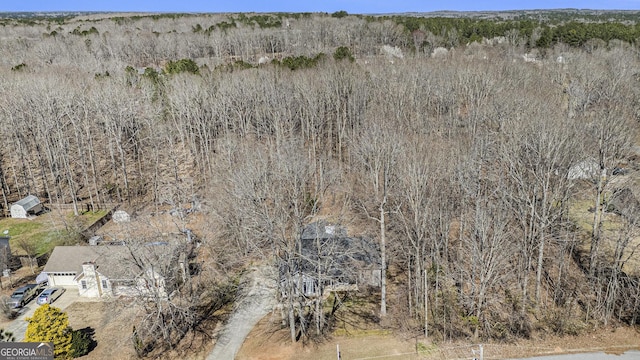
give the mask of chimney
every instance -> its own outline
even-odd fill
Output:
[[[95,262],[84,262],[82,265],[82,269],[85,276],[91,276],[95,277],[96,269],[96,267]]]

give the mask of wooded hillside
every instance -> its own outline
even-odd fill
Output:
[[[348,227],[350,232],[367,236],[380,244],[384,272],[378,317],[383,324],[440,339],[471,337],[507,339],[543,330],[560,334],[580,332],[587,324],[617,322],[636,325],[640,319],[640,282],[638,276],[638,235],[637,132],[640,113],[640,62],[635,35],[625,38],[638,27],[627,23],[598,24],[597,32],[588,32],[590,22],[565,22],[559,25],[477,20],[490,28],[492,36],[462,31],[475,20],[438,19],[444,25],[437,28],[420,19],[335,14],[98,16],[70,19],[3,20],[0,35],[0,125],[3,134],[0,150],[0,177],[4,208],[30,193],[49,203],[76,204],[127,203],[130,207],[179,206],[198,199],[212,232],[201,239],[212,248],[216,263],[234,269],[250,258],[274,259],[279,268],[294,269],[301,255],[297,244],[304,225],[319,218]],[[324,334],[330,325],[321,299],[306,299],[281,282],[286,319],[293,339]],[[594,40],[598,30],[609,36]]]

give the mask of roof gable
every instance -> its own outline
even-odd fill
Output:
[[[40,201],[36,196],[32,195],[28,195],[28,196],[16,202],[14,205],[18,205],[22,207],[26,210],[30,210],[31,209],[41,203],[40,202]]]
[[[82,267],[83,263],[91,262],[95,264],[98,272],[112,279],[132,279],[138,276],[142,271],[133,258],[131,250],[128,246],[56,246],[50,256],[43,270],[44,273],[66,272],[64,273],[73,272],[79,275],[83,271]],[[138,252],[165,252],[170,253],[173,248],[169,246],[145,246],[140,248]]]

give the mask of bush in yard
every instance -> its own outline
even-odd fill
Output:
[[[54,346],[54,357],[57,359],[68,359],[73,357],[72,342],[72,330],[68,324],[68,315],[63,312],[59,308],[44,304],[37,309],[32,317],[26,319],[28,323],[24,341],[29,342],[52,342]]]
[[[78,330],[73,330],[72,333],[71,347],[71,351],[74,357],[78,357],[83,356],[89,353],[91,349],[93,341],[90,336],[86,333],[82,331]]]

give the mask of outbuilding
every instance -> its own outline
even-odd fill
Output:
[[[12,218],[21,218],[26,219],[30,215],[35,215],[42,211],[42,205],[40,201],[36,196],[32,195],[28,195],[28,196],[11,205],[10,209],[10,213]]]

